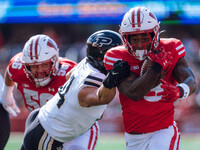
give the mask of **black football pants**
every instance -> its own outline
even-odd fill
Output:
[[[9,138],[10,134],[10,129],[11,131],[10,126],[10,121],[9,114],[3,107],[1,103],[0,105],[0,150],[3,150]]]
[[[63,144],[64,143],[59,142],[52,138],[50,136],[44,129],[40,123],[40,122],[37,116],[39,112],[39,109],[35,110],[36,111],[31,112],[27,119],[26,123],[26,127],[24,135],[23,142],[21,146],[21,150],[48,150],[46,149],[55,150],[62,150]]]

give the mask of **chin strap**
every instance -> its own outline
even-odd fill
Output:
[[[103,64],[103,63],[102,61],[102,66],[99,62],[99,61],[96,60],[92,57],[91,56],[87,56],[87,59],[86,59],[89,64],[93,66],[93,67],[97,69],[102,73],[106,75],[107,73],[107,71]]]

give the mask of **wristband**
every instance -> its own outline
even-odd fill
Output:
[[[188,97],[190,92],[190,89],[188,85],[184,83],[181,83],[176,86],[182,89],[182,92],[180,89],[181,95],[180,99],[184,99]]]

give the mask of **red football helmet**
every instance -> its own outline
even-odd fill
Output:
[[[36,86],[37,87],[42,87],[47,85],[56,75],[58,71],[59,61],[59,50],[54,40],[53,40],[49,37],[45,35],[40,34],[38,35],[32,36],[25,44],[24,48],[23,49],[22,63],[24,64],[25,68],[25,72],[27,76]],[[50,70],[46,71],[44,71],[44,77],[42,77],[42,78],[37,75],[32,73],[30,67],[34,65],[39,65],[50,62],[51,65]]]
[[[144,7],[135,7],[131,9],[125,14],[121,23],[120,29],[120,33],[123,39],[123,41],[126,47],[130,53],[134,55],[137,59],[142,60],[144,60],[147,56],[147,52],[155,50],[159,43],[159,23],[156,17],[151,11]],[[144,42],[140,45],[136,44],[131,44],[130,41],[130,37],[138,34],[144,34],[148,35],[150,40],[146,42]],[[141,49],[137,49],[134,47],[138,46],[141,46],[142,44],[143,48]],[[149,45],[150,43],[150,47],[151,48],[147,49],[147,45]]]

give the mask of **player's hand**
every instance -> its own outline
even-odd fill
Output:
[[[161,99],[160,102],[167,103],[174,102],[180,98],[181,94],[181,93],[178,87],[171,84],[161,79],[161,84],[162,82],[161,88],[164,90],[156,95],[161,96],[163,97]]]
[[[2,104],[5,110],[8,111],[9,114],[15,117],[19,114],[17,113],[20,113],[20,110],[16,104],[14,98],[12,97],[7,98],[9,99],[2,98]]]
[[[172,59],[171,52],[165,52],[165,50],[163,49],[159,50],[158,50],[151,52],[149,52],[148,55],[149,59],[150,59],[155,62],[160,64],[162,66],[162,70],[164,70],[168,68],[168,67],[171,63]]]
[[[118,61],[117,60],[113,66],[113,69],[109,72],[103,82],[104,87],[111,89],[111,88],[115,87],[124,79],[129,76],[131,71],[130,70],[130,66],[127,61],[123,61],[119,60]]]

